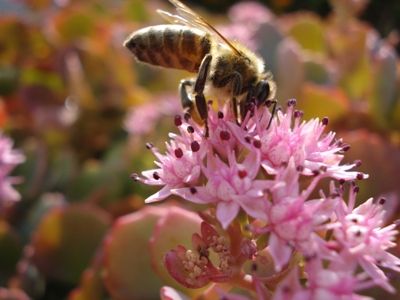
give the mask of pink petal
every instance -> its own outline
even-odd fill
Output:
[[[199,186],[200,187],[183,188],[173,189],[172,188],[171,193],[177,195],[186,200],[195,203],[201,204],[205,204],[214,202],[215,198],[210,195],[205,187]]]
[[[388,279],[382,270],[377,267],[374,263],[372,263],[365,259],[360,259],[358,260],[361,266],[368,274],[373,280],[376,284],[380,286],[386,290],[391,293],[395,293],[395,289],[388,283]]]
[[[276,175],[278,172],[268,161],[264,160],[261,165],[268,174],[272,175]]]
[[[231,201],[229,202],[222,202],[222,201],[218,203],[216,213],[217,218],[220,222],[225,230],[237,215],[239,211],[240,207],[239,205]]]
[[[150,169],[152,170],[147,170],[142,172],[142,174],[145,178],[142,179],[143,183],[150,185],[163,185],[165,184],[162,179],[161,181],[160,179],[156,180],[153,176],[155,172],[160,173],[163,171],[159,169]]]
[[[400,258],[399,258],[392,254],[387,252],[385,252],[382,257],[382,261],[381,265],[387,268],[389,268],[398,272],[400,272]]]
[[[254,178],[257,174],[260,167],[260,153],[258,150],[257,152],[249,153],[246,158],[243,162],[243,165],[248,173],[248,174],[250,178]]]
[[[282,270],[283,266],[287,264],[289,261],[290,257],[292,253],[292,249],[288,246],[286,242],[279,238],[274,234],[272,233],[270,236],[269,241],[269,245],[268,249],[270,253],[273,258],[275,265],[275,270],[278,272]]]
[[[171,187],[167,185],[160,190],[154,194],[149,197],[145,199],[145,203],[147,203],[147,204],[163,200],[169,196],[171,195]]]
[[[160,299],[163,300],[189,300],[190,298],[172,288],[172,287],[165,286],[160,289]]]
[[[194,181],[200,176],[201,172],[201,168],[200,166],[196,166],[192,168],[191,172],[192,173],[188,175],[182,180],[186,183],[189,183]]]
[[[266,199],[262,198],[251,198],[247,195],[242,195],[244,196],[232,196],[233,200],[235,200],[235,202],[239,203],[241,207],[245,210],[245,212],[254,218],[262,220],[267,220],[267,209],[268,205]]]
[[[306,300],[310,299],[309,295],[302,293],[302,288],[299,281],[298,271],[297,267],[291,270],[291,271],[286,277],[283,282],[280,283],[274,295],[274,300]],[[286,287],[290,287],[290,292],[286,291]]]

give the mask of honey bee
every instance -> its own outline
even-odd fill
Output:
[[[130,50],[139,61],[162,67],[186,70],[193,73],[197,73],[197,77],[182,80],[179,87],[180,95],[183,108],[188,109],[191,113],[195,107],[199,116],[205,124],[207,137],[208,133],[207,119],[208,115],[208,107],[205,95],[210,99],[231,99],[233,112],[239,123],[243,119],[251,106],[274,103],[273,114],[276,106],[275,96],[276,86],[271,74],[267,69],[262,59],[244,46],[235,41],[231,41],[226,38],[203,18],[178,0],[168,0],[176,7],[177,15],[161,10],[156,11],[171,24],[165,25],[159,25],[147,27],[134,32],[124,41],[124,46]]]

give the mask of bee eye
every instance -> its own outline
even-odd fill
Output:
[[[257,84],[256,91],[256,98],[258,103],[260,104],[265,102],[268,98],[270,94],[270,86],[268,81],[262,80]]]
[[[266,82],[265,89],[266,93],[266,97],[268,97],[270,93],[270,86],[268,82]]]

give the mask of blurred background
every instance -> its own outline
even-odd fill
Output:
[[[0,198],[0,284],[0,299],[67,299],[74,300],[139,299],[158,299],[160,285],[173,283],[154,259],[162,247],[171,248],[176,245],[147,245],[157,221],[169,211],[164,205],[144,208],[144,199],[156,190],[130,181],[130,173],[153,168],[153,156],[144,146],[148,141],[163,149],[168,132],[174,131],[173,116],[181,112],[177,89],[180,79],[193,75],[182,71],[161,69],[137,63],[122,43],[130,32],[145,26],[165,23],[154,11],[158,8],[172,11],[169,1],[121,0],[0,0],[0,132],[12,139],[15,147],[25,155],[25,161],[17,166],[11,175],[17,178],[14,186],[21,195],[19,203]],[[329,128],[352,147],[346,154],[346,162],[362,159],[360,170],[370,174],[370,179],[362,182],[359,200],[364,201],[370,197],[386,197],[389,221],[399,218],[400,176],[400,65],[398,57],[400,49],[400,2],[372,0],[276,0],[253,2],[204,0],[185,2],[205,17],[228,37],[242,42],[264,58],[278,85],[278,100],[283,106],[288,99],[295,98],[306,119],[329,116]],[[379,299],[398,299],[397,295],[387,295],[379,290],[370,290],[368,294]],[[393,274],[398,289],[400,279]]]

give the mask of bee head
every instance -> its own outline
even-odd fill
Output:
[[[259,105],[263,103],[268,99],[269,99],[271,88],[268,80],[261,80],[256,84],[255,91],[255,98],[257,102],[258,106]]]
[[[273,81],[273,76],[271,72],[269,70],[266,64],[264,63],[263,67],[263,72],[261,76],[261,80],[257,83],[256,88],[256,95],[258,100],[262,103],[268,100],[273,100],[271,99],[275,98],[276,92],[276,84],[274,80]]]

